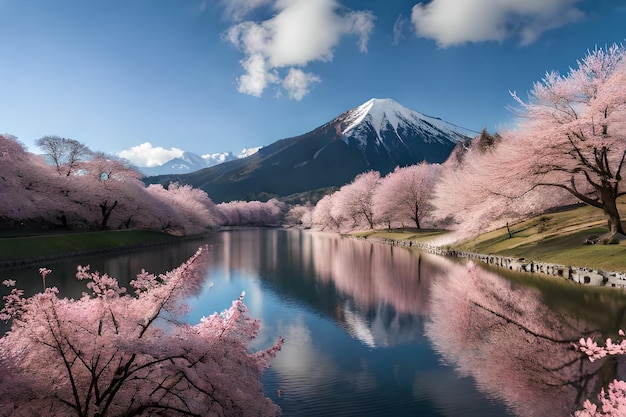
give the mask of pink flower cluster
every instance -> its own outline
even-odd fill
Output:
[[[583,409],[574,413],[574,417],[622,417],[626,416],[626,382],[616,379],[611,382],[606,390],[603,388],[597,398],[598,404],[593,403],[587,399],[583,405]],[[600,346],[590,338],[585,339],[581,338],[577,347],[582,352],[586,354],[592,362],[606,356],[626,354],[626,339],[622,339],[619,343],[614,343],[611,338],[607,338],[605,342],[605,346]],[[618,333],[621,338],[625,336],[624,331],[620,329]]]

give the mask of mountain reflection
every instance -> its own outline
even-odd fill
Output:
[[[212,255],[225,261],[224,270],[254,271],[258,268],[263,279],[284,297],[297,299],[308,304],[339,322],[351,336],[371,347],[388,346],[423,339],[423,318],[430,310],[429,302],[430,280],[444,271],[440,264],[440,259],[404,248],[395,247],[323,233],[306,233],[267,231],[257,229],[235,234],[223,234],[223,245],[216,245],[216,249],[222,248],[223,253],[217,251]],[[256,245],[257,239],[261,239],[263,245]]]

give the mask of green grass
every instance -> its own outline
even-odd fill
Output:
[[[373,238],[397,240],[410,240],[418,242],[426,242],[432,240],[438,236],[444,235],[447,232],[440,230],[412,229],[391,229],[373,230],[357,232],[349,234],[352,236],[366,238]]]
[[[606,220],[601,210],[585,206],[534,217],[510,226],[513,236],[510,238],[506,228],[497,229],[464,242],[453,245],[456,249],[473,252],[517,257],[566,265],[581,266],[618,271],[626,271],[626,243],[608,245],[600,244],[590,245],[584,243],[587,239],[600,236],[607,233]],[[620,205],[621,212],[626,212],[623,199]]]
[[[133,230],[124,230],[122,231],[109,231],[44,235],[0,238],[0,262],[31,259],[36,258],[47,258],[74,254],[78,253],[103,251],[154,243],[164,243],[173,242],[180,238],[160,232]]]
[[[453,243],[451,247],[458,250],[486,254],[493,254],[566,265],[596,268],[612,271],[626,271],[626,241],[610,245],[599,244],[591,245],[585,244],[586,239],[600,236],[607,233],[605,217],[601,210],[588,206],[583,206],[560,211],[548,213],[525,220],[510,226],[512,238],[505,227],[485,233],[466,241]],[[446,233],[441,231],[406,229],[378,230],[355,233],[351,235],[362,237],[372,237],[400,240],[410,240],[418,242],[426,242]],[[626,197],[618,205],[621,213],[626,213]]]

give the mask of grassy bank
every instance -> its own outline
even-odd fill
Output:
[[[455,245],[458,249],[473,252],[504,255],[560,264],[582,266],[614,271],[626,271],[626,243],[606,245],[602,244],[587,244],[607,232],[606,219],[600,210],[585,206],[565,211],[538,216],[510,226],[511,238],[506,228],[495,230],[468,241]]]
[[[95,253],[153,244],[163,244],[177,241],[181,238],[161,232],[134,230],[118,230],[114,231],[108,231],[77,233],[10,237],[0,238],[0,264],[4,263],[19,262],[37,259],[46,259],[63,256],[68,256],[85,253]]]
[[[497,229],[472,239],[451,245],[453,249],[484,254],[493,254],[566,265],[596,268],[612,271],[626,271],[626,241],[611,245],[585,243],[607,232],[606,219],[600,209],[584,206],[576,208],[537,216],[510,226],[511,237],[506,228]],[[353,235],[364,237],[373,237],[421,242],[426,242],[446,232],[410,230],[385,230],[357,233]],[[626,203],[623,199],[620,205],[620,212],[626,213]]]

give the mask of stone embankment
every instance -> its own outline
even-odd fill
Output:
[[[397,246],[410,246],[415,247],[425,252],[438,255],[465,258],[481,262],[513,271],[522,272],[543,274],[567,279],[582,284],[622,288],[626,288],[626,273],[581,267],[562,265],[503,256],[482,254],[460,251],[439,246],[408,240],[398,240],[379,238],[370,238],[369,240]]]

